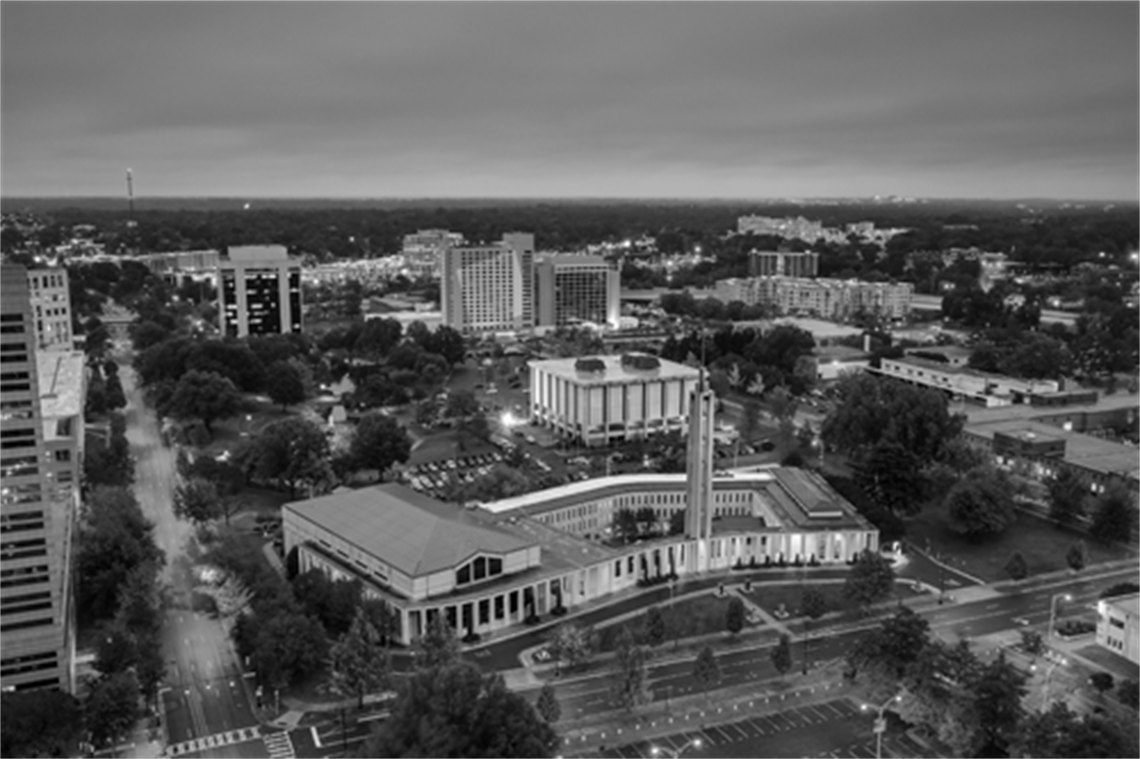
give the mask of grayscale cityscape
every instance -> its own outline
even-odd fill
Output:
[[[641,758],[1140,757],[1140,2],[42,2],[2,0],[0,25],[0,757],[572,757]]]

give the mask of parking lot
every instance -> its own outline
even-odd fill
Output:
[[[872,731],[873,718],[848,699],[837,699],[819,703],[802,705],[777,713],[753,717],[726,724],[677,733],[652,740],[623,745],[592,754],[597,756],[630,759],[653,756],[655,746],[661,750],[661,755],[672,755],[684,748],[685,757],[830,757],[834,759],[869,759],[876,756],[875,736]],[[882,756],[887,757],[920,757],[932,754],[895,726],[884,735]]]
[[[468,483],[486,474],[497,464],[504,460],[504,454],[498,450],[494,452],[463,456],[456,458],[424,463],[407,469],[403,474],[404,479],[414,490],[439,498],[453,479],[462,483]]]

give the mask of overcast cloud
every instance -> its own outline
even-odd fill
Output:
[[[123,193],[123,171],[132,166],[138,195],[744,197],[873,195],[1138,199],[1140,174],[1140,4],[1134,3],[488,3],[50,3],[5,1],[0,6],[0,178],[4,195],[107,195]]]

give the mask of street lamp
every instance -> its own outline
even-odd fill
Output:
[[[902,699],[900,695],[895,695],[878,707],[873,707],[867,704],[863,704],[860,708],[864,711],[871,709],[876,709],[878,715],[875,721],[873,730],[877,737],[876,754],[876,759],[882,759],[882,736],[886,729],[885,712],[888,706]]]
[[[1054,628],[1056,613],[1056,603],[1060,598],[1069,603],[1072,599],[1072,596],[1066,592],[1052,595],[1050,606],[1050,619],[1048,631],[1048,640],[1052,640],[1054,632]]]
[[[650,754],[654,757],[668,756],[672,759],[679,759],[685,751],[691,747],[699,750],[703,745],[702,739],[698,737],[690,740],[678,749],[673,750],[655,745],[650,747]]]
[[[1043,686],[1041,711],[1044,712],[1048,710],[1049,706],[1049,699],[1051,680],[1052,676],[1058,665],[1064,665],[1067,661],[1061,657],[1052,662],[1047,670]],[[1031,671],[1037,671],[1036,663],[1030,666]]]

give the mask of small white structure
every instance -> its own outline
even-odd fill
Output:
[[[1122,656],[1134,663],[1140,664],[1140,629],[1138,629],[1138,617],[1140,617],[1140,593],[1099,600],[1097,605],[1098,617],[1096,636],[1096,643]]]

